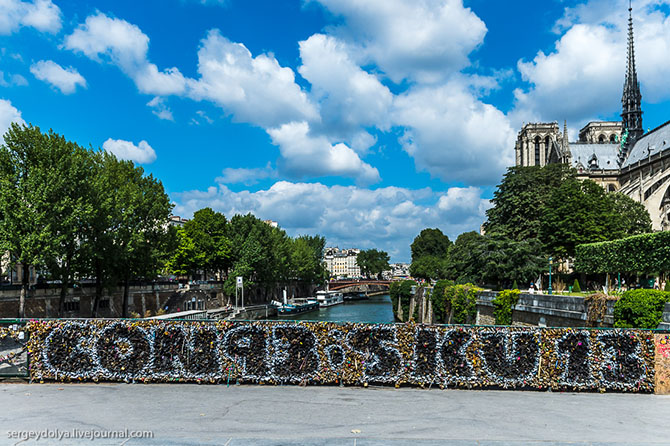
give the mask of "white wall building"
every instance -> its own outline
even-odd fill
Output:
[[[359,278],[361,275],[360,269],[356,260],[360,250],[353,248],[340,250],[338,247],[326,247],[324,255],[325,266],[331,277],[350,278]]]

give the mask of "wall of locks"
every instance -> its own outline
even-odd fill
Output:
[[[654,388],[654,334],[648,331],[630,330],[601,330],[427,326],[408,324],[387,325],[280,322],[212,322],[120,321],[106,320],[78,321],[57,320],[30,322],[31,377],[36,380],[87,381],[183,382],[360,385],[374,384],[446,387],[488,387],[652,392]]]

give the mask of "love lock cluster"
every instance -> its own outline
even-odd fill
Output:
[[[654,388],[654,342],[652,332],[635,330],[593,330],[451,326],[427,326],[411,324],[341,324],[326,322],[222,322],[94,321],[35,321],[30,323],[31,375],[36,380],[94,380],[155,382],[268,383],[368,385],[373,384],[455,387],[476,387],[635,391],[651,392]]]

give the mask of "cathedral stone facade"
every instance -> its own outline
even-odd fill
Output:
[[[643,130],[640,85],[637,78],[634,49],[632,11],[629,7],[629,20],[627,66],[622,98],[621,121],[602,121],[590,122],[581,129],[577,142],[568,142],[566,122],[561,132],[558,122],[525,124],[519,133],[515,148],[517,166],[542,166],[552,163],[565,163],[575,168],[579,178],[594,180],[609,192],[619,191],[644,204],[650,215],[654,230],[670,230],[670,121],[644,134]]]

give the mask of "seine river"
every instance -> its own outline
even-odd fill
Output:
[[[371,296],[368,300],[352,301],[345,301],[345,303],[288,318],[275,318],[281,320],[288,320],[350,322],[387,323],[394,323],[394,318],[390,296],[389,295]]]

